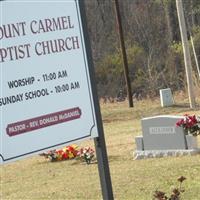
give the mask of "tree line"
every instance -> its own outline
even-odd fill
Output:
[[[174,91],[186,89],[186,84],[185,71],[182,47],[175,0],[119,0],[120,12],[122,19],[122,24],[129,67],[129,74],[131,82],[132,94],[142,97],[153,97],[159,94],[159,89],[170,87]],[[113,0],[86,0],[86,12],[93,57],[94,61],[99,96],[102,97],[104,96],[115,97],[122,91],[126,96],[126,88],[124,76],[122,58],[121,54],[118,34],[116,26],[116,20]],[[200,0],[183,0],[184,10],[188,34],[188,41],[190,37],[192,35],[198,60],[200,60]],[[193,78],[196,86],[200,85],[196,66],[191,46],[191,52],[193,68]]]

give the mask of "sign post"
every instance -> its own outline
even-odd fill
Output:
[[[104,135],[104,133],[100,109],[98,97],[96,86],[96,83],[92,85],[93,94],[93,98],[95,106],[96,117],[98,126],[98,130],[99,136],[95,138],[94,139],[95,147],[98,163],[98,167],[102,191],[103,199],[106,200],[112,200],[114,199],[113,195],[111,178],[110,176],[110,172],[108,162],[106,147]],[[92,60],[91,47],[87,30],[87,25],[85,10],[84,1],[80,1],[81,13],[82,18],[83,22],[83,28],[85,37],[85,41],[87,48],[88,63],[91,68],[90,70],[91,74],[91,82],[95,83],[94,77],[94,69]]]
[[[84,6],[84,0],[66,0],[57,2],[53,0],[33,1],[17,1],[7,0],[0,2],[1,15],[0,26],[0,137],[0,163],[5,163],[13,161],[51,149],[60,147],[73,142],[91,138],[95,141],[103,198],[112,200],[113,196],[102,122],[94,78],[94,72],[90,47],[88,38]]]

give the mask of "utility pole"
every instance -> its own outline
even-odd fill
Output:
[[[190,104],[190,108],[195,108],[195,99],[193,86],[192,75],[192,69],[191,58],[190,54],[188,41],[187,36],[185,20],[183,11],[183,7],[182,0],[176,0],[177,13],[178,15],[179,25],[181,36],[183,50],[184,56],[184,60],[186,73],[188,89],[189,100]]]
[[[124,73],[126,84],[127,90],[127,94],[129,102],[129,107],[133,107],[133,101],[132,96],[131,85],[129,75],[128,64],[126,51],[125,46],[123,32],[121,20],[121,17],[119,8],[119,4],[118,0],[114,0],[114,4],[116,17],[118,31],[119,35],[121,50],[122,55],[123,59]]]
[[[195,60],[198,73],[199,77],[200,80],[200,71],[199,67],[198,60],[195,48],[192,35],[190,33],[191,45],[192,43],[193,52]]]

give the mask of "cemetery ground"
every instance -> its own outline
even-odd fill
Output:
[[[200,200],[200,155],[175,157],[155,158],[140,160],[133,160],[133,154],[136,148],[134,136],[141,135],[141,118],[146,117],[164,114],[182,115],[186,113],[200,115],[200,108],[199,106],[194,110],[189,109],[188,99],[184,96],[175,96],[176,105],[168,108],[161,108],[159,99],[138,101],[134,103],[134,108],[128,108],[128,103],[126,102],[101,104],[105,135],[111,175],[114,197],[119,200],[151,200],[155,190],[160,190],[170,194],[173,188],[178,186],[177,178],[183,176],[187,178],[183,185],[185,191],[182,196],[183,200]],[[94,200],[102,198],[97,165],[96,163],[88,165],[75,160],[71,160],[59,162],[51,162],[43,157],[36,156],[1,166],[0,167],[1,193],[0,199],[36,199],[40,200],[51,199],[79,199],[84,200],[89,199]],[[94,148],[93,140],[79,143],[76,144],[82,147],[89,145]],[[198,138],[199,147],[200,145],[200,139]],[[197,103],[200,104],[200,98]]]

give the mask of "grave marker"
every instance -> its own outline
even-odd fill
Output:
[[[167,89],[162,89],[160,90],[160,94],[161,106],[164,107],[171,106],[175,103],[174,102],[171,90],[170,88],[165,88]]]
[[[178,127],[176,127],[176,122],[182,117],[172,116],[167,116],[163,115],[165,116],[158,116],[154,117],[144,118],[141,121],[142,125],[142,129],[144,144],[144,150],[161,150],[180,149],[186,149],[186,146],[185,135],[182,129]]]
[[[185,135],[183,127],[177,127],[176,122],[185,117],[181,116],[161,115],[162,116],[157,116],[145,118],[141,119],[142,131],[142,136],[138,136],[135,138],[136,144],[136,150],[135,155],[137,159],[148,157],[160,157],[170,155],[174,155],[191,154],[199,152],[197,144],[197,138],[191,135]]]

